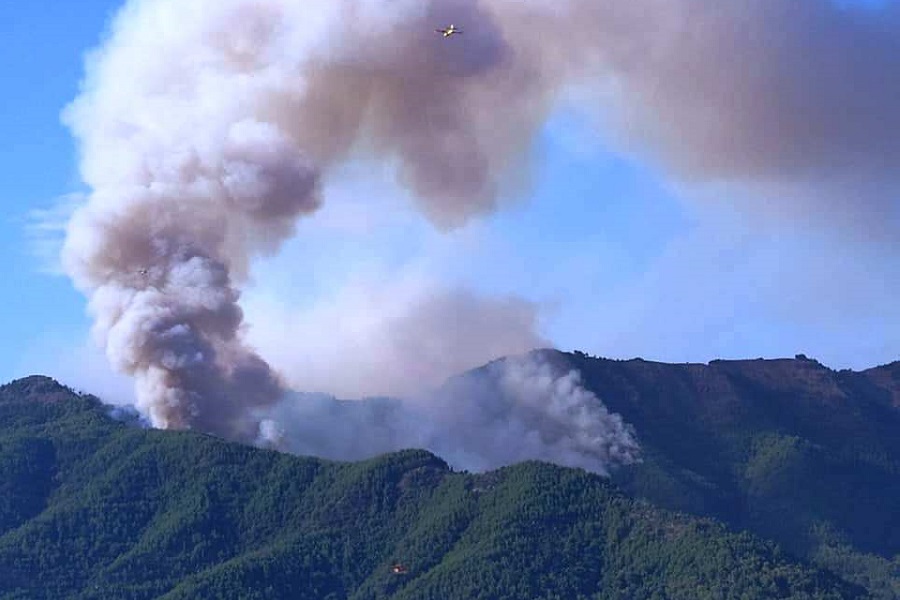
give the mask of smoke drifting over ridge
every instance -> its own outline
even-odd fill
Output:
[[[505,189],[525,174],[525,150],[556,103],[575,87],[606,103],[584,108],[605,108],[625,139],[655,156],[674,174],[689,181],[732,181],[748,185],[815,186],[827,211],[852,211],[869,223],[883,223],[896,207],[885,188],[896,181],[900,159],[897,112],[900,79],[881,77],[897,60],[899,11],[893,4],[876,18],[840,11],[827,0],[700,3],[690,0],[636,0],[629,2],[507,0],[289,1],[285,0],[135,0],[125,6],[104,46],[91,57],[84,90],[65,115],[81,146],[83,179],[92,189],[89,202],[72,217],[64,250],[64,266],[89,297],[98,332],[115,367],[136,377],[140,406],[158,427],[196,427],[245,439],[256,436],[256,423],[249,415],[276,402],[285,386],[264,360],[244,344],[238,293],[254,256],[277,251],[300,217],[314,213],[323,200],[320,185],[331,169],[352,156],[375,157],[393,166],[425,215],[438,227],[450,228],[495,209]],[[451,21],[467,30],[462,39],[442,40],[432,28]],[[864,189],[865,201],[846,193]]]
[[[640,451],[634,429],[617,414],[611,413],[594,394],[582,387],[579,372],[552,364],[540,352],[504,359],[453,380],[432,394],[410,400],[370,399],[363,401],[338,401],[324,395],[285,399],[262,425],[260,443],[300,454],[314,454],[337,460],[357,460],[410,447],[425,448],[440,455],[454,467],[475,471],[490,470],[525,460],[545,460],[606,475],[614,468],[639,461]]]

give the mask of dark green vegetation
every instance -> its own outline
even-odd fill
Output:
[[[580,471],[531,462],[478,476],[451,472],[439,458],[422,451],[405,451],[358,463],[337,463],[250,448],[199,434],[141,430],[110,418],[95,398],[73,394],[48,379],[33,376],[0,389],[0,598],[14,599],[275,599],[407,598],[428,600],[530,598],[676,599],[863,598],[863,590],[830,574],[792,561],[771,544],[745,534],[730,533],[713,521],[670,513],[624,496],[609,482]],[[389,568],[397,560],[408,566],[408,574],[394,575]]]
[[[617,361],[592,358],[581,353],[542,352],[546,360],[581,370],[585,384],[613,411],[635,426],[644,454],[644,463],[619,470],[612,479],[633,496],[646,498],[656,505],[722,520],[737,530],[746,530],[778,542],[786,550],[867,586],[880,599],[900,598],[900,362],[860,372],[833,371],[803,356],[788,360],[713,361],[709,364],[660,364],[641,360]]]

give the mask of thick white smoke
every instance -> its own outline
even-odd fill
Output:
[[[473,470],[486,470],[528,459],[540,459],[567,466],[579,467],[605,475],[612,468],[638,461],[639,447],[633,428],[617,414],[610,413],[595,395],[581,385],[580,373],[573,370],[559,372],[536,355],[498,361],[488,367],[481,382],[475,377],[452,382],[428,411],[433,415],[429,429],[428,445],[449,461]]]
[[[578,371],[553,366],[537,352],[528,355],[497,361],[481,370],[456,379],[432,394],[411,400],[371,399],[360,401],[337,401],[330,397],[306,395],[286,400],[263,422],[260,443],[302,454],[314,454],[334,459],[353,460],[410,447],[425,448],[443,456],[453,467],[475,471],[488,470],[530,459],[544,460],[607,475],[613,468],[639,461],[640,448],[633,428],[617,414],[609,412],[597,396],[583,387]]]
[[[463,289],[448,287],[430,278],[406,275],[393,281],[359,281],[344,287],[338,295],[303,311],[275,302],[258,302],[247,308],[257,315],[249,341],[266,350],[266,359],[283,374],[291,389],[325,392],[344,398],[357,398],[374,395],[407,397],[442,384],[448,377],[482,365],[501,356],[521,353],[548,344],[535,334],[538,316],[535,306],[518,298],[483,298]]]
[[[900,11],[895,4],[875,16],[841,12],[830,0],[703,2],[692,0],[397,0],[392,2],[369,0],[130,0],[115,21],[108,39],[90,59],[82,93],[66,112],[66,119],[81,144],[81,173],[92,194],[69,224],[63,254],[65,269],[89,296],[97,333],[113,365],[136,378],[140,407],[158,427],[198,427],[247,440],[259,434],[254,411],[271,406],[283,392],[283,381],[244,341],[240,291],[254,256],[277,251],[299,219],[321,206],[321,182],[344,160],[360,156],[381,160],[411,192],[419,208],[438,228],[452,228],[491,210],[524,179],[528,146],[557,102],[571,91],[596,100],[623,139],[658,158],[669,171],[690,182],[734,181],[803,191],[816,184],[824,211],[842,218],[850,212],[880,227],[896,214],[891,190],[900,167],[900,136],[896,136],[900,78],[882,77],[897,55]],[[443,40],[433,27],[452,22],[464,28],[464,35]],[[864,203],[851,193],[866,191]]]

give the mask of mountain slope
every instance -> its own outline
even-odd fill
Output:
[[[112,419],[95,398],[76,395],[45,378],[31,377],[0,388],[0,480],[4,486],[0,511],[0,598],[140,599],[233,598],[428,599],[501,598],[863,598],[864,591],[826,572],[792,562],[775,547],[750,536],[733,534],[711,521],[667,512],[623,496],[607,481],[584,472],[531,462],[477,476],[451,472],[442,460],[424,451],[404,451],[357,463],[337,463],[245,447],[200,434],[143,430]],[[394,560],[404,563],[409,573],[396,575],[389,569]]]
[[[562,369],[579,369],[586,387],[636,428],[643,452],[644,462],[616,471],[613,479],[631,494],[665,507],[720,519],[731,525],[777,541],[790,551],[866,585],[884,599],[900,597],[900,362],[861,372],[833,371],[806,357],[778,360],[713,361],[709,365],[656,363],[642,360],[616,361],[544,350],[541,357]]]

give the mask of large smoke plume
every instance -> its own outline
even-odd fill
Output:
[[[265,361],[244,343],[240,292],[254,256],[276,252],[301,218],[321,206],[323,181],[344,161],[360,157],[382,161],[409,190],[421,210],[438,228],[453,228],[491,210],[527,179],[527,152],[537,130],[560,101],[581,98],[632,147],[655,156],[669,172],[687,182],[739,182],[750,188],[791,189],[796,208],[778,206],[781,213],[805,210],[814,181],[822,212],[839,215],[850,206],[869,223],[884,224],[896,208],[886,190],[900,172],[900,137],[896,136],[900,78],[880,76],[898,55],[900,11],[892,4],[877,16],[841,11],[828,0],[766,0],[715,2],[691,0],[306,0],[131,0],[119,14],[104,45],[90,56],[84,90],[65,115],[81,146],[81,173],[92,194],[70,223],[64,251],[64,267],[89,297],[97,333],[115,367],[136,377],[139,406],[158,427],[197,427],[244,439],[257,436],[256,412],[277,402],[285,386]],[[432,32],[435,26],[452,22],[465,29],[465,35],[444,40]],[[525,328],[514,345],[540,340],[526,319],[511,319]]]

